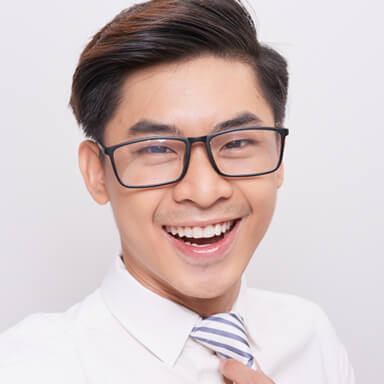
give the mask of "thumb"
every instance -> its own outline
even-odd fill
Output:
[[[222,359],[220,362],[220,371],[224,377],[238,384],[254,383],[257,384],[274,384],[273,381],[264,375],[257,363],[256,362],[257,369],[255,370],[250,368],[238,361],[234,359]]]

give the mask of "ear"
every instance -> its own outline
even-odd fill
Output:
[[[276,178],[277,186],[278,190],[282,185],[284,180],[284,163],[281,163],[280,167],[279,168],[276,172]]]
[[[79,167],[88,190],[95,201],[100,204],[106,204],[109,200],[109,196],[106,188],[105,179],[105,169],[99,157],[99,152],[100,150],[96,143],[89,140],[85,140],[80,144],[78,153],[79,159]]]

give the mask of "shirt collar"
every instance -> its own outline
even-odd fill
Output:
[[[242,274],[241,283],[239,294],[233,306],[232,311],[237,313],[241,315],[244,319],[244,323],[249,341],[253,344],[255,348],[260,349],[260,345],[256,341],[255,325],[257,324],[257,319],[254,315],[252,310],[257,304],[252,297],[248,296],[248,286],[246,274],[246,271]],[[252,328],[249,326],[252,324]]]
[[[177,303],[156,294],[139,283],[127,270],[121,258],[117,257],[104,279],[100,289],[101,295],[108,309],[117,320],[128,332],[161,360],[168,364],[172,367],[181,353],[188,338],[194,326],[200,318],[198,314]],[[247,323],[245,290],[246,283],[243,275],[239,296],[233,306],[233,310],[240,314]]]

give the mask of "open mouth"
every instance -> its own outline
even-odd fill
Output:
[[[203,227],[184,227],[166,226],[162,228],[176,239],[183,242],[187,245],[198,247],[205,247],[211,245],[224,239],[225,236],[232,231],[236,224],[240,219],[236,219],[216,224],[210,225]]]

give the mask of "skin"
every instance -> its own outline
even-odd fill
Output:
[[[256,371],[244,365],[238,361],[233,359],[224,359],[220,361],[220,370],[224,378],[225,383],[228,384],[236,383],[237,384],[276,384],[264,374],[257,362],[256,363],[257,369]]]
[[[99,149],[92,141],[83,141],[79,149],[79,164],[86,186],[96,202],[102,205],[110,202],[120,235],[123,259],[127,269],[140,283],[159,295],[179,303],[203,316],[229,311],[238,295],[241,277],[255,250],[262,239],[270,223],[276,203],[277,192],[283,181],[283,165],[273,174],[244,179],[231,179],[220,176],[211,166],[204,146],[201,142],[193,145],[189,169],[183,180],[175,184],[159,188],[145,189],[128,189],[121,186],[114,175],[109,158],[103,164],[99,159]],[[134,73],[127,77],[121,91],[122,99],[114,115],[105,128],[104,145],[109,146],[129,140],[128,128],[142,119],[152,120],[158,123],[175,125],[185,137],[208,135],[216,124],[234,118],[246,110],[261,118],[263,126],[274,126],[273,114],[260,89],[255,73],[249,65],[234,59],[226,59],[209,56],[203,56],[186,61],[155,66]],[[216,223],[236,218],[242,218],[231,252],[222,260],[202,267],[186,262],[178,253],[164,233],[163,226]],[[237,365],[226,371],[228,379],[240,374],[238,383],[254,381],[242,381],[243,368]],[[249,122],[248,126],[257,125]]]

